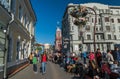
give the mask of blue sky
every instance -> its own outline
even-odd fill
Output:
[[[67,5],[70,3],[77,3],[75,4],[79,3],[77,4],[92,2],[102,3],[104,4],[111,5],[120,6],[120,0],[31,0],[32,6],[35,12],[37,19],[35,31],[35,35],[36,41],[43,44],[45,43],[54,44],[55,36],[55,34],[58,20],[60,22],[59,26],[61,26],[61,21],[65,10]]]

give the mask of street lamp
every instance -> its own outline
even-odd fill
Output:
[[[95,35],[96,31],[95,30],[96,26],[96,22],[97,18],[96,12],[93,8],[77,5],[79,6],[76,6],[71,10],[70,15],[74,17],[75,19],[74,24],[80,27],[81,28],[85,26],[83,25],[85,25],[87,21],[85,17],[88,13],[89,10],[92,10],[94,12],[95,16],[94,26],[94,30],[93,37],[94,35],[93,39],[94,37],[93,41],[94,47],[94,51],[96,51],[96,45],[95,47],[96,42],[95,39]],[[81,33],[82,31],[82,29],[78,29],[80,30]],[[83,37],[82,40],[83,42]]]
[[[63,41],[64,45],[64,48],[67,50],[64,52],[68,52],[68,50],[69,38],[65,38]]]

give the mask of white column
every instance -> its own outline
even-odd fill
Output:
[[[19,60],[21,60],[21,49],[22,45],[21,47],[22,44],[20,40],[20,45],[19,50],[20,48],[19,53]]]
[[[114,44],[111,44],[111,50],[114,50]]]
[[[32,51],[31,52],[32,45],[31,47],[31,42],[32,41],[28,42],[29,47],[28,50],[28,57],[29,55]]]

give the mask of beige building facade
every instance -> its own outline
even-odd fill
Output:
[[[31,0],[1,0],[0,3],[0,34],[0,41],[2,46],[0,48],[1,49],[6,51],[0,51],[0,68],[2,72],[4,70],[2,65],[5,65],[3,64],[7,63],[7,68],[9,68],[16,65],[16,64],[20,64],[27,61],[27,59],[29,55],[32,51],[33,46],[35,39],[35,29],[36,17],[30,1]],[[2,54],[4,58],[6,59],[2,58]],[[5,27],[5,31],[4,29]],[[5,50],[4,48],[5,46]],[[7,62],[5,62],[6,60]]]
[[[11,17],[9,13],[8,13],[10,10],[9,2],[5,1],[7,2],[3,1],[5,2],[1,1],[0,2],[0,78],[3,78],[5,76],[3,74],[5,62],[5,57],[7,54],[6,55],[7,51],[6,48],[7,50],[7,42],[6,39],[7,41],[6,36],[8,35],[6,35],[8,24],[10,23]]]
[[[16,61],[18,62],[20,60],[27,59],[29,54],[30,54],[32,50],[32,46],[34,42],[35,35],[34,30],[35,30],[35,26],[34,26],[36,22],[36,18],[30,2],[29,0],[12,0],[11,7],[11,13],[13,14],[12,17],[13,21],[9,27],[9,35],[8,40],[9,38],[8,44],[9,42],[8,47],[8,62],[16,62]]]

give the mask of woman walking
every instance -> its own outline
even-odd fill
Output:
[[[33,70],[36,74],[37,72],[37,55],[35,53],[32,61],[33,63]]]
[[[45,74],[46,72],[46,67],[47,57],[47,53],[46,55],[45,51],[41,57],[42,69],[42,74]]]

